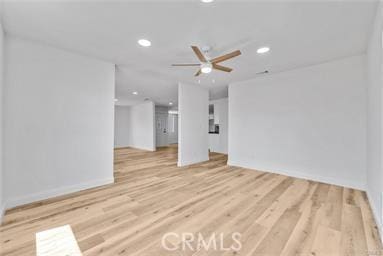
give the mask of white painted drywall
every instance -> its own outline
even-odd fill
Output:
[[[219,134],[209,134],[209,148],[211,152],[215,152],[225,154],[227,154],[228,150],[228,98],[222,98],[224,99],[219,99],[210,101],[209,104],[214,104],[214,112],[215,118],[218,117],[219,121]]]
[[[4,67],[4,33],[2,25],[2,16],[1,18],[2,12],[2,3],[0,3],[0,225],[1,223],[5,208],[4,192],[5,192],[4,186],[3,171],[3,158],[2,160],[3,152],[3,99],[3,91],[4,71],[3,73]]]
[[[379,3],[375,19],[371,33],[368,46],[367,55],[368,85],[368,108],[367,115],[368,119],[367,126],[367,192],[371,206],[375,216],[376,221],[380,229],[381,235],[383,231],[382,227],[383,223],[383,207],[382,203],[383,183],[382,156],[382,113],[383,115],[382,106],[382,89],[383,83],[382,74],[383,70],[382,61],[383,48],[382,41],[383,24],[382,5],[383,4]]]
[[[146,102],[142,102],[138,104],[130,106],[115,106],[115,133],[114,142],[115,148],[122,147],[131,147],[146,150],[155,151],[155,137],[154,116],[155,118],[154,103],[149,101],[148,101]]]
[[[130,130],[131,132],[130,123],[131,125],[130,118],[130,107],[128,106],[120,106],[116,105],[115,107],[114,134],[114,146],[115,148],[128,147],[130,146]]]
[[[229,164],[278,173],[361,189],[366,189],[366,93],[365,55],[362,55],[276,74],[265,75],[253,80],[233,84],[229,85]]]
[[[6,36],[5,45],[5,60],[4,121],[4,158],[7,207],[10,207],[95,186],[113,182],[114,76],[115,69],[113,64],[104,62],[38,43],[24,40],[10,36]]]
[[[156,151],[155,142],[155,124],[154,120],[155,116],[155,106],[153,102],[147,101],[148,102],[141,103],[130,107],[130,125],[131,125],[129,141],[130,141],[130,146],[135,148],[147,150],[152,151]]]
[[[196,85],[192,85],[180,83],[178,89],[179,123],[179,130],[178,161],[178,166],[183,166],[205,161],[209,160],[208,147],[208,92],[207,90]]]

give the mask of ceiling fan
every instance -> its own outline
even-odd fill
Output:
[[[195,64],[172,64],[172,66],[198,66],[200,67],[198,71],[194,76],[198,76],[202,73],[209,73],[214,69],[226,72],[230,72],[234,69],[217,64],[219,63],[235,57],[241,55],[241,53],[239,50],[211,59],[207,59],[205,56],[197,46],[191,46],[192,49],[196,55],[200,62],[201,63]]]

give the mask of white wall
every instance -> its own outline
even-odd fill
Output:
[[[114,146],[115,148],[128,147],[131,145],[130,142],[130,129],[131,131],[130,124],[130,107],[128,106],[117,106],[116,104],[115,108],[114,133]]]
[[[7,36],[5,42],[5,98],[4,155],[7,208],[17,205],[99,185],[113,182],[113,149],[114,97],[114,65],[37,43]]]
[[[365,56],[362,55],[281,73],[267,75],[248,81],[229,85],[229,164],[279,173],[362,189],[366,188],[366,91]]]
[[[3,136],[2,138],[3,132],[3,82],[4,78],[3,74],[4,64],[3,66],[4,58],[4,35],[3,28],[1,22],[2,21],[1,16],[2,12],[1,7],[2,9],[2,5],[0,2],[0,223],[1,223],[5,208],[4,194],[4,190],[3,169],[3,162],[2,158],[3,154]]]
[[[180,83],[178,89],[179,119],[179,130],[178,161],[178,166],[183,166],[209,160],[208,149],[208,91],[195,85],[184,84]]]
[[[115,131],[114,144],[115,148],[122,147],[131,147],[140,149],[153,151],[156,149],[155,144],[155,129],[154,118],[155,116],[154,103],[149,101],[130,106],[115,106]]]
[[[156,150],[155,141],[155,120],[154,122],[155,114],[155,106],[153,102],[148,101],[140,104],[136,105],[130,107],[130,123],[131,125],[129,141],[130,141],[130,146],[135,148],[147,150],[154,151]]]
[[[383,211],[382,213],[383,174],[382,165],[382,114],[382,82],[383,84],[382,75],[383,68],[382,63],[382,38],[383,24],[382,5],[379,4],[368,46],[367,54],[368,78],[368,107],[367,116],[368,116],[367,129],[367,192],[375,217],[377,223],[380,229],[381,235],[383,231],[382,226]]]
[[[211,152],[215,152],[225,154],[229,153],[228,152],[228,98],[222,98],[224,99],[219,99],[210,101],[209,104],[214,104],[214,111],[215,119],[218,115],[219,123],[219,134],[209,134],[209,148]]]

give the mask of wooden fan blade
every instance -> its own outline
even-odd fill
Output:
[[[202,72],[201,73],[201,69],[199,69],[197,73],[196,72],[195,76],[199,76]]]
[[[213,63],[212,65],[214,69],[215,69],[226,72],[230,72],[234,69],[223,66]]]
[[[197,55],[198,59],[202,62],[207,62],[206,58],[204,56],[197,46],[191,46],[191,47],[196,55]]]
[[[228,54],[222,55],[224,56],[217,57],[209,61],[212,63],[217,63],[222,62],[224,61],[235,57],[241,55],[241,51],[239,50],[232,52]]]
[[[170,66],[199,66],[202,64],[173,64]]]

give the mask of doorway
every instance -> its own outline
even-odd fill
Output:
[[[156,123],[156,147],[163,147],[168,146],[169,142],[168,141],[168,109],[166,108],[156,107],[155,117]]]
[[[178,111],[169,111],[168,120],[168,144],[178,144]]]

